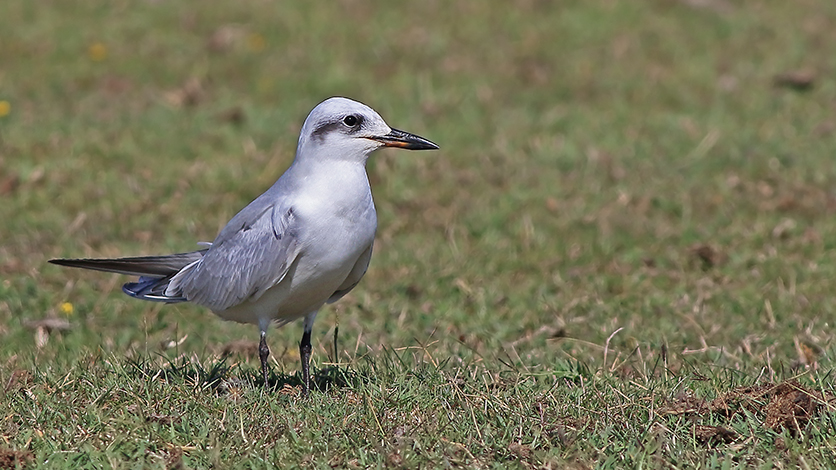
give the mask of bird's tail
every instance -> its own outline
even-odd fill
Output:
[[[187,266],[201,259],[207,250],[198,251],[168,255],[109,259],[55,259],[48,261],[53,264],[70,267],[139,276],[139,281],[123,284],[123,291],[129,296],[146,300],[170,303],[183,302],[189,300],[184,297],[175,295],[166,295],[166,290],[173,276]]]

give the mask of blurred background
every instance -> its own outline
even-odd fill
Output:
[[[442,146],[436,153],[377,152],[367,165],[381,221],[369,275],[349,297],[319,315],[314,341],[316,363],[335,360],[329,351],[334,327],[340,325],[342,363],[381,349],[425,346],[430,356],[547,371],[575,361],[605,370],[642,369],[668,351],[672,362],[694,359],[736,368],[778,363],[801,368],[832,360],[834,310],[836,179],[836,3],[820,0],[785,2],[704,0],[387,2],[347,0],[325,3],[265,1],[10,1],[0,9],[0,364],[61,367],[94,350],[124,354],[219,355],[232,341],[257,341],[256,328],[221,322],[206,310],[185,305],[164,306],[134,301],[120,294],[121,276],[61,269],[45,263],[52,257],[109,257],[193,250],[197,241],[210,241],[232,215],[272,184],[292,161],[299,129],[309,110],[329,96],[347,96],[373,106],[392,126],[425,136]],[[278,364],[295,373],[300,325],[290,325],[268,336]]]

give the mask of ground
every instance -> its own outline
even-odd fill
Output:
[[[690,0],[384,2],[344,0],[327,4],[274,2],[52,1],[7,0],[0,5],[0,382],[0,468],[245,468],[300,467],[632,468],[829,467],[836,461],[836,418],[833,381],[836,265],[836,3],[826,0],[785,2]],[[277,178],[292,160],[299,129],[310,108],[333,94],[351,97],[376,108],[390,125],[427,137],[442,147],[434,153],[379,151],[368,165],[380,221],[371,268],[356,290],[318,316],[313,343],[317,389],[307,401],[300,397],[298,344],[301,324],[270,330],[271,378],[265,390],[258,367],[256,327],[225,323],[200,307],[143,303],[120,294],[125,277],[64,269],[45,263],[50,258],[156,254],[192,250]]]

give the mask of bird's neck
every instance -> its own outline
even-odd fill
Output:
[[[336,195],[343,199],[353,200],[366,198],[370,193],[370,187],[364,162],[343,161],[337,160],[325,161],[300,160],[296,159],[287,172],[293,175],[292,179],[300,185],[300,189],[311,194],[321,194],[325,197],[332,197]]]

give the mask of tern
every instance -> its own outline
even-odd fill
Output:
[[[376,213],[365,165],[371,153],[384,146],[414,150],[439,149],[436,144],[420,136],[389,127],[378,113],[364,104],[343,97],[332,97],[320,103],[310,112],[301,129],[295,159],[285,172],[272,186],[233,217],[206,248],[186,253],[110,259],[52,259],[51,264],[138,276],[137,281],[124,284],[123,291],[129,296],[144,300],[169,303],[190,302],[207,308],[223,319],[259,326],[260,331],[259,354],[264,385],[268,384],[268,348],[265,335],[271,322],[281,325],[304,317],[304,330],[299,346],[302,370],[303,397],[310,392],[311,332],[317,313],[324,304],[336,302],[357,285],[369,267],[377,225]]]

